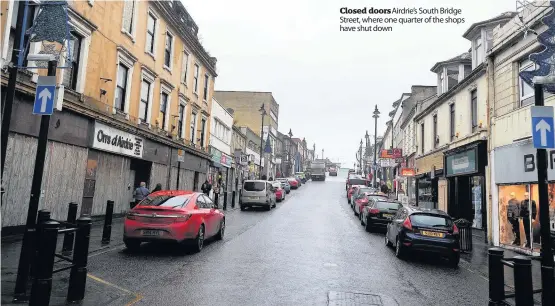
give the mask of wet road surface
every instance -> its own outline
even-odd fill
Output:
[[[419,258],[402,261],[396,258],[392,249],[385,247],[382,233],[366,233],[346,202],[344,177],[328,177],[325,182],[310,182],[291,192],[288,199],[271,211],[241,211],[237,209],[226,214],[227,228],[224,240],[208,243],[200,254],[184,254],[171,246],[144,245],[140,253],[130,254],[119,248],[89,259],[89,271],[97,281],[104,282],[128,293],[112,301],[110,305],[212,305],[356,305],[395,305],[483,305],[487,304],[488,282],[483,277],[464,268],[453,269],[433,258]]]

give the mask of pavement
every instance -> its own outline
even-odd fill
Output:
[[[344,177],[329,177],[323,182],[310,182],[291,192],[286,200],[270,211],[256,210],[241,211],[237,209],[226,211],[226,234],[223,241],[208,241],[201,253],[195,254],[184,252],[172,245],[144,244],[139,252],[131,254],[121,245],[122,221],[115,222],[110,246],[91,253],[89,260],[86,298],[81,305],[257,305],[447,305],[485,305],[488,300],[487,257],[480,257],[481,251],[477,246],[472,255],[463,257],[459,269],[454,269],[432,257],[420,256],[405,260],[397,260],[392,249],[385,247],[382,233],[367,233],[353,213],[345,198]],[[2,305],[9,305],[13,289],[8,277],[14,278],[19,249],[16,242],[6,243],[2,242]],[[62,271],[55,278],[51,305],[64,305],[68,273]],[[100,235],[96,235],[91,247],[100,246]],[[101,226],[92,230],[101,234]]]

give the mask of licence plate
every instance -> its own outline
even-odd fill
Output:
[[[250,197],[250,199],[254,200],[258,200],[260,198],[258,197]]]
[[[143,236],[160,236],[160,231],[156,230],[143,230],[142,233]]]
[[[425,231],[421,231],[421,234],[425,236],[434,237],[442,238],[444,237],[444,233],[437,232]]]
[[[382,214],[383,217],[390,219],[393,217],[393,214]]]

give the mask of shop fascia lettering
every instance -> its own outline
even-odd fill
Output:
[[[498,184],[524,183],[535,182],[537,181],[537,166],[536,151],[530,143],[526,142],[527,143],[506,146],[495,149],[494,157],[495,181]],[[548,153],[548,180],[555,180],[555,150],[550,150]]]
[[[140,158],[142,158],[144,141],[142,138],[95,121],[95,128],[92,147],[97,149],[125,155]]]

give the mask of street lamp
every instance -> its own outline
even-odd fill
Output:
[[[292,142],[292,138],[293,134],[291,128],[288,134],[289,138],[289,142],[288,155],[288,168],[287,175],[290,176],[291,174],[291,170],[293,165],[292,163],[291,156]]]
[[[263,134],[264,120],[265,116],[267,113],[266,112],[264,103],[263,103],[260,108],[259,110],[261,114],[261,126],[260,145],[260,164],[259,175],[259,179],[262,179],[262,166],[263,146]]]
[[[375,188],[376,185],[376,179],[377,173],[376,169],[377,161],[377,120],[379,117],[380,113],[376,104],[373,114],[372,118],[373,117],[375,121],[375,125],[374,142],[374,159],[373,163],[374,167],[373,184]]]
[[[359,171],[361,175],[362,173],[362,149],[363,141],[361,138],[359,149],[359,155],[358,153],[359,161]]]

